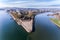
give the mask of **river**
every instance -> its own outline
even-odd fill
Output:
[[[45,14],[40,14],[35,16],[35,32],[29,33],[26,32],[23,27],[18,25],[7,12],[2,10],[1,12],[0,10],[0,40],[60,40],[60,28],[59,28],[54,24],[51,22],[49,18],[51,17],[47,16],[47,14],[51,14],[51,12],[43,13]]]

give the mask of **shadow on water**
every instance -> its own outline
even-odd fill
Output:
[[[32,28],[32,32],[35,32],[35,16],[33,19],[33,22],[32,25],[33,23]]]

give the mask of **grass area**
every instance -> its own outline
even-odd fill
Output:
[[[50,18],[51,21],[59,27],[60,27],[60,20],[54,19],[56,18]]]

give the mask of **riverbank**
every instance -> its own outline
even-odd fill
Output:
[[[53,23],[59,27],[60,27],[60,23],[59,25],[58,20],[51,18],[50,19]]]

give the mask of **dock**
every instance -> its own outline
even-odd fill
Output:
[[[28,33],[32,32],[32,27],[33,29],[32,25],[33,27],[33,19],[29,20],[26,20],[16,19],[12,13],[10,13],[10,14],[13,19],[14,20],[18,23],[17,24],[22,26]]]

